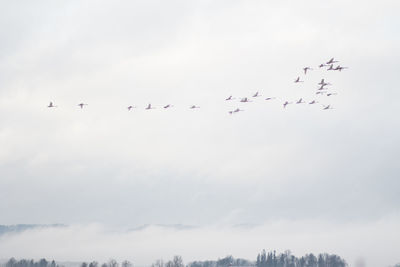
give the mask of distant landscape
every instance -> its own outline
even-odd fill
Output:
[[[251,267],[344,267],[348,265],[345,260],[336,255],[322,254],[316,256],[312,254],[310,254],[300,257],[293,256],[290,251],[278,254],[275,251],[266,253],[264,249],[260,254],[257,255],[257,260],[255,261],[237,258],[229,256],[216,260],[196,261],[185,264],[181,256],[174,256],[172,260],[165,261],[161,259],[155,261],[150,267],[232,267],[236,266]],[[23,259],[19,260],[12,258],[2,264],[2,267],[70,267],[74,266],[79,267],[132,267],[137,266],[133,263],[126,260],[120,263],[111,258],[108,262],[100,263],[96,261],[77,263],[67,263],[67,264],[53,260],[40,259],[39,261]]]

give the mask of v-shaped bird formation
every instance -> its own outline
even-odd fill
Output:
[[[326,81],[325,78],[321,78],[321,81],[317,84],[318,88],[316,90],[315,94],[320,96],[325,95],[328,97],[337,95],[337,93],[329,91],[332,84]],[[324,63],[318,64],[318,70],[326,68],[327,71],[338,71],[340,72],[345,69],[349,69],[340,65],[333,65],[340,62],[332,58]],[[320,103],[314,99],[310,101],[306,101],[302,98],[291,101],[284,99],[282,105],[285,110],[289,104],[305,104],[312,105]],[[263,96],[257,91],[251,97],[243,97],[239,98],[238,103],[246,103],[253,102],[251,98],[255,99]],[[311,71],[315,70],[309,66],[303,68],[304,77]],[[236,109],[228,111],[229,114],[233,114],[238,113],[245,110],[238,108],[234,108]],[[322,110],[329,110],[334,108],[329,104],[322,104]],[[150,102],[144,109],[148,110],[157,109]],[[89,104],[81,102],[77,105],[80,109],[84,109]],[[294,81],[294,83],[305,83],[299,75]],[[171,104],[167,104],[160,107],[163,109],[169,109],[175,106]],[[187,109],[200,109],[200,106],[196,105],[188,105]],[[238,98],[231,95],[224,100],[226,101],[232,101]],[[266,97],[265,100],[270,101],[277,100],[277,97]],[[51,101],[47,107],[50,108],[54,108],[58,107]],[[130,111],[138,106],[129,105],[126,110]]]

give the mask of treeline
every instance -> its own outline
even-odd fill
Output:
[[[292,255],[290,251],[277,255],[275,251],[267,254],[265,250],[263,250],[262,253],[258,254],[256,264],[257,267],[343,267],[347,266],[346,261],[340,257],[336,255],[331,255],[324,253],[317,256],[313,255],[312,253],[298,258]]]
[[[299,258],[293,255],[288,251],[278,254],[275,251],[266,253],[264,249],[262,252],[257,255],[256,261],[251,261],[244,259],[236,259],[231,256],[224,257],[217,260],[197,261],[191,262],[185,265],[181,256],[174,256],[173,259],[165,262],[161,259],[154,262],[150,267],[233,267],[237,266],[250,267],[344,267],[348,266],[345,260],[338,256],[333,254],[332,255],[324,253],[316,256],[311,253]],[[12,258],[3,267],[65,267],[57,264],[54,260],[50,262],[45,259],[42,259],[36,262],[33,260],[22,260],[18,261]],[[101,264],[95,261],[81,263],[79,267],[134,267],[133,263],[124,260],[120,265],[116,260],[112,259],[107,262]]]
[[[126,260],[121,263],[121,265],[119,265],[119,264],[116,260],[112,259],[105,263],[99,264],[98,262],[94,261],[93,261],[89,263],[84,262],[79,266],[82,267],[121,267],[133,267],[133,264],[129,261]]]
[[[16,259],[12,258],[5,263],[5,267],[62,267],[57,264],[56,264],[54,260],[50,262],[45,259],[42,259],[38,261],[31,260],[27,260],[23,259],[18,261]]]
[[[187,265],[189,267],[218,267],[239,266],[255,266],[254,262],[244,259],[239,259],[241,258],[236,259],[232,256],[228,256],[219,260],[215,261],[210,260],[206,261],[196,261],[192,262]]]

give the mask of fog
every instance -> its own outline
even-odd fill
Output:
[[[297,257],[309,253],[328,253],[340,255],[353,267],[356,261],[364,260],[370,266],[388,266],[398,262],[400,253],[400,234],[398,230],[399,218],[387,218],[377,222],[365,224],[356,223],[337,225],[326,221],[310,220],[288,221],[276,221],[260,225],[243,225],[237,226],[217,225],[205,227],[186,227],[150,225],[142,229],[126,231],[107,228],[99,224],[66,226],[67,227],[44,228],[37,230],[29,230],[21,233],[7,234],[0,237],[0,258],[12,257],[38,259],[44,257],[61,261],[92,261],[107,262],[111,257],[121,261],[127,259],[133,262],[135,266],[148,266],[157,259],[169,260],[175,255],[181,255],[186,263],[196,260],[216,259],[231,255],[255,261],[257,254],[263,249],[283,252],[288,249]]]

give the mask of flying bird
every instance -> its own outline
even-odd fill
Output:
[[[328,65],[339,62],[340,61],[335,61],[334,58],[331,58],[326,64]]]
[[[243,98],[239,101],[243,103],[250,102],[251,102],[250,99],[249,101],[247,97]]]
[[[275,99],[275,97],[268,97],[264,100],[270,100]]]
[[[229,97],[225,99],[227,101],[235,99],[236,98],[232,98],[232,95],[230,96]]]
[[[326,105],[328,106],[324,106],[323,110],[326,110],[331,109],[333,108],[329,106],[331,105]]]
[[[80,106],[80,107],[82,110],[84,106],[89,104],[81,103],[77,105]]]
[[[241,111],[245,111],[243,110],[242,110],[238,108],[237,108],[232,112],[236,113]]]
[[[251,97],[257,97],[261,96],[261,94],[260,96],[258,92],[257,92]]]
[[[328,93],[327,96],[337,95],[337,93]]]
[[[169,104],[165,106],[162,108],[166,109],[174,106]]]
[[[330,64],[329,68],[327,69],[328,71],[331,70],[336,70],[333,68],[333,64]]]
[[[319,85],[325,85],[323,86],[327,85],[329,85],[331,84],[324,81],[326,80],[322,79],[321,80],[318,84]]]
[[[298,78],[293,82],[296,83],[303,82],[305,81],[300,81],[300,77],[296,77]]]
[[[154,109],[156,108],[152,107],[150,103],[149,103],[147,107],[145,109],[147,110]]]
[[[321,87],[316,90],[323,90],[328,88],[323,88],[328,84],[323,84],[320,86]]]
[[[309,103],[310,104],[314,104],[318,103],[318,102],[314,100]]]
[[[49,108],[58,107],[54,105],[53,102],[50,102],[48,106],[47,107]]]
[[[199,106],[193,105],[189,108],[192,109],[201,108]]]
[[[306,75],[308,70],[313,70],[313,69],[309,67],[304,67],[306,68],[303,68],[305,76]]]
[[[285,109],[288,104],[292,104],[292,102],[290,102],[286,101],[283,105],[283,106]]]
[[[347,69],[349,67],[343,67],[339,65],[335,68],[333,69],[335,70],[339,70],[340,71],[344,69]]]
[[[327,65],[323,64],[321,64],[320,63],[319,68],[325,67]]]
[[[297,104],[305,103],[301,97],[296,103]]]
[[[129,112],[132,108],[136,108],[136,107],[131,105],[127,107],[127,108]]]

